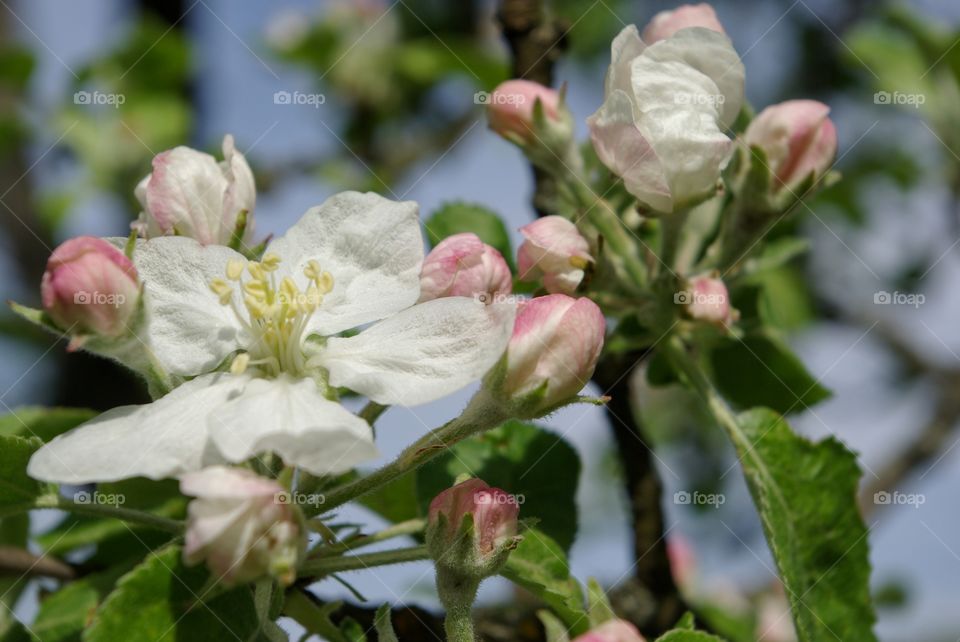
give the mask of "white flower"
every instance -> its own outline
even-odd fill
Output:
[[[381,404],[417,405],[442,397],[481,377],[502,355],[511,335],[515,311],[513,304],[485,305],[469,297],[449,297],[418,304],[423,247],[415,202],[392,202],[377,195],[346,192],[310,210],[283,236],[270,243],[261,262],[250,262],[225,246],[203,246],[188,237],[163,237],[139,243],[133,258],[143,284],[150,347],[170,374],[198,376],[151,404],[114,409],[42,447],[30,462],[29,473],[39,479],[68,483],[115,480],[135,476],[162,479],[225,461],[238,463],[265,451],[277,452],[286,462],[316,474],[340,473],[375,455],[370,426],[334,401],[336,387],[347,387]],[[354,336],[338,337],[338,333],[380,320]],[[231,372],[212,372],[229,363]]]
[[[134,192],[143,209],[137,222],[132,225],[145,239],[173,234],[193,238],[205,245],[215,244],[229,245],[235,232],[241,212],[246,212],[246,220],[242,242],[250,243],[253,237],[254,225],[253,221],[256,193],[253,174],[244,156],[235,149],[233,137],[227,134],[222,143],[224,159],[220,164],[211,155],[183,146],[162,152],[153,159],[153,172],[141,180]]]
[[[606,76],[604,104],[588,120],[594,147],[601,161],[624,181],[628,191],[651,208],[665,213],[698,201],[715,192],[721,169],[727,161],[732,141],[723,132],[730,127],[739,112],[743,97],[744,69],[728,38],[723,34],[701,27],[686,28],[649,46],[641,40],[636,28],[631,25],[622,30],[612,43],[612,61]]]

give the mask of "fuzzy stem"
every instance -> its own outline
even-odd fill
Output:
[[[365,569],[371,567],[417,561],[430,559],[425,545],[358,555],[313,559],[304,563],[300,570],[300,576],[320,577],[340,572]]]
[[[142,511],[115,506],[92,503],[78,503],[59,496],[47,495],[38,498],[30,508],[41,509],[53,508],[84,515],[112,518],[127,522],[133,523],[176,534],[182,534],[184,526],[181,521],[170,519]]]
[[[479,585],[479,581],[448,572],[438,568],[437,573],[437,587],[440,600],[444,607],[446,612],[444,627],[448,642],[475,642],[475,638],[472,615],[472,605],[476,597]]]

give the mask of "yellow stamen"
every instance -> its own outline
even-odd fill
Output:
[[[265,271],[270,272],[274,271],[278,268],[281,261],[280,257],[277,255],[272,253],[268,253],[262,258],[261,265]]]
[[[233,291],[230,285],[222,279],[217,278],[210,281],[210,288],[218,297],[221,305],[228,305],[233,295]]]
[[[245,262],[238,259],[230,259],[227,264],[226,273],[227,278],[233,281],[239,281],[245,266]]]
[[[249,353],[241,353],[236,356],[232,362],[230,368],[230,372],[236,376],[245,372],[250,361]]]

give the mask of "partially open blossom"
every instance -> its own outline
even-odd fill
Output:
[[[244,469],[215,466],[181,476],[180,487],[184,494],[196,497],[188,506],[188,518],[184,546],[184,561],[191,565],[204,561],[218,580],[230,585],[247,582],[269,575],[276,577],[284,584],[289,584],[295,579],[297,559],[300,553],[302,538],[298,509],[289,502],[282,486],[275,481],[258,476]]]
[[[520,229],[525,239],[518,252],[518,266],[521,280],[535,280],[541,278],[548,292],[572,294],[576,289],[584,277],[584,269],[593,261],[589,251],[589,243],[579,232],[574,224],[563,217],[554,215],[544,217]]]
[[[86,236],[68,240],[56,248],[49,258],[41,285],[41,292],[43,307],[52,320],[63,330],[73,335],[91,334],[108,337],[116,337],[126,332],[128,323],[138,307],[139,291],[137,272],[132,262],[118,249],[103,239]]]
[[[574,639],[573,642],[646,642],[645,639],[632,624],[624,620],[610,620],[592,629],[588,632]]]
[[[512,277],[509,267],[500,252],[481,241],[479,237],[471,233],[461,233],[445,238],[425,257],[420,276],[421,293],[420,302],[444,297],[457,296],[477,297],[511,293]]]
[[[507,137],[514,136],[520,139],[529,141],[535,137],[534,110],[535,103],[539,100],[543,108],[544,114],[548,120],[557,122],[561,120],[560,96],[557,91],[535,82],[521,79],[512,79],[501,83],[489,96],[487,109],[490,128],[502,136]]]
[[[721,33],[725,32],[712,6],[706,3],[702,3],[694,5],[682,5],[672,10],[665,10],[655,15],[645,28],[642,34],[642,40],[649,45],[661,40],[668,38],[681,29],[695,27],[701,27]]]
[[[253,236],[253,215],[256,193],[253,174],[244,156],[235,149],[233,137],[227,134],[222,143],[224,160],[218,163],[213,156],[184,146],[162,152],[153,159],[153,171],[138,184],[135,193],[143,209],[138,220],[132,225],[144,238],[167,235],[189,236],[204,245],[230,245],[240,223],[243,223],[241,242],[250,243]]]
[[[737,116],[743,98],[744,68],[730,41],[724,34],[702,27],[685,28],[650,45],[642,41],[635,26],[631,25],[621,31],[612,43],[612,60],[606,76],[604,104],[588,119],[593,145],[601,162],[623,179],[626,189],[647,207],[664,213],[690,206],[716,193],[721,171],[729,157],[732,142],[725,134]]]
[[[460,570],[469,575],[475,571],[480,575],[490,575],[490,566],[500,562],[515,544],[518,525],[519,504],[515,497],[500,489],[491,487],[481,479],[471,478],[441,492],[432,500],[428,511],[427,544],[433,557],[442,566]],[[468,515],[472,517],[472,539],[464,542],[464,520]]]
[[[552,294],[532,299],[520,304],[513,331],[503,362],[490,373],[488,382],[494,395],[510,405],[517,416],[538,416],[558,406],[573,400],[592,375],[603,345],[605,326],[605,319],[599,307],[588,298],[575,298],[562,294]]]
[[[729,295],[726,286],[721,279],[711,275],[701,275],[690,279],[687,283],[687,289],[675,295],[677,302],[686,306],[686,312],[689,317],[695,320],[720,325],[728,325],[736,321],[738,314],[730,304]]]
[[[767,157],[767,162],[775,177],[773,190],[779,190],[784,186],[793,187],[813,174],[816,180],[830,168],[837,150],[837,139],[835,127],[828,115],[830,111],[828,105],[812,100],[791,100],[765,108],[749,125],[744,135],[747,145],[761,147]]]

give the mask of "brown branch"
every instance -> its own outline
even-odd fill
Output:
[[[22,548],[7,546],[0,546],[0,577],[5,576],[21,577],[26,576],[36,576],[49,577],[61,580],[70,580],[77,577],[77,572],[73,567],[55,558],[44,555],[38,556]]]

